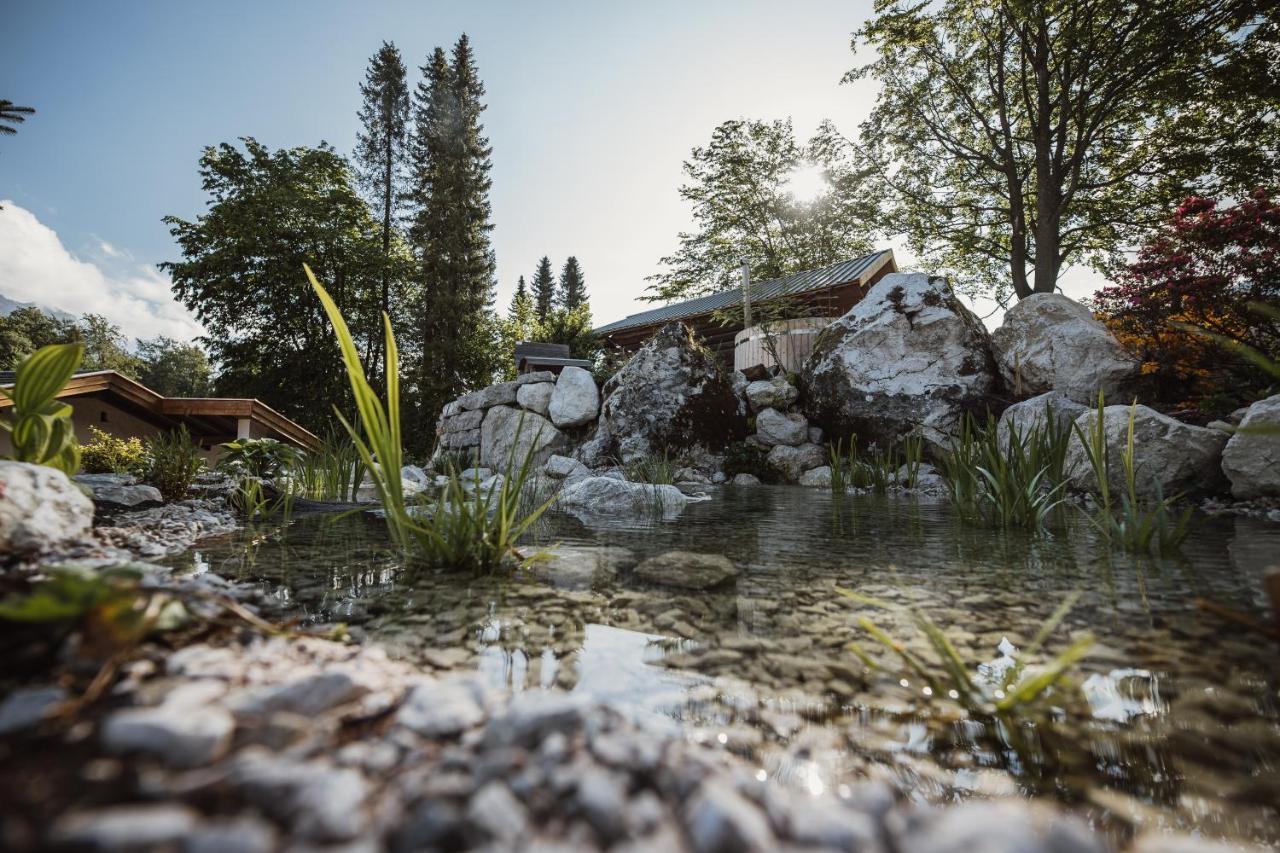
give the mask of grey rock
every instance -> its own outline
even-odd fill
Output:
[[[549,415],[552,422],[557,428],[567,428],[581,425],[594,420],[599,412],[600,399],[599,392],[592,374],[581,367],[567,366],[561,372],[556,382],[549,406]]]
[[[487,409],[496,406],[502,405],[507,406],[515,404],[518,390],[522,383],[514,381],[495,384],[469,393],[459,398],[457,402],[463,410]]]
[[[538,414],[506,406],[495,406],[487,412],[481,431],[481,464],[495,469],[505,469],[510,461],[514,461],[514,465],[521,466],[528,457],[532,467],[540,467],[555,453],[567,446],[568,442],[560,431],[548,421]]]
[[[53,707],[67,699],[67,691],[59,685],[40,686],[15,689],[0,702],[0,737],[37,725]]]
[[[771,467],[779,473],[787,482],[798,483],[803,473],[828,463],[828,453],[819,445],[806,443],[797,447],[778,445],[770,450],[766,458]]]
[[[493,718],[485,728],[484,741],[488,748],[512,746],[536,747],[547,737],[554,733],[571,734],[579,729],[595,707],[581,695],[538,691],[525,691],[512,698],[503,711]]]
[[[399,724],[427,737],[453,737],[482,723],[486,716],[479,687],[471,681],[462,679],[452,679],[443,681],[425,681],[414,686],[397,712],[396,719]]]
[[[635,562],[632,552],[624,548],[609,546],[579,546],[561,545],[546,549],[539,554],[539,559],[531,566],[534,576],[557,587],[571,589],[587,588],[610,579],[615,576],[620,567]]]
[[[369,688],[347,672],[335,669],[328,670],[300,677],[282,684],[245,691],[226,703],[238,714],[264,716],[271,713],[282,711],[313,717],[331,709],[356,700],[369,692]]]
[[[1252,404],[1240,422],[1240,429],[1231,435],[1224,448],[1222,456],[1222,469],[1230,481],[1232,494],[1235,498],[1243,500],[1280,496],[1280,393]]]
[[[772,408],[764,408],[756,416],[756,434],[758,441],[768,446],[782,445],[797,446],[806,443],[808,436],[808,422],[804,415],[796,413],[785,414]]]
[[[519,375],[514,381],[517,386],[522,386],[527,384],[548,383],[554,383],[557,377],[555,373],[551,371],[535,371]]]
[[[484,409],[475,409],[477,410],[464,411],[441,420],[441,428],[442,432],[459,433],[480,428],[484,417]]]
[[[459,473],[459,481],[464,484],[471,483],[473,487],[476,482],[482,483],[494,476],[493,470],[488,467],[474,467],[465,469]]]
[[[896,848],[921,853],[966,853],[977,850],[992,853],[1107,853],[1109,847],[1079,820],[1047,807],[1016,801],[972,801],[937,811],[917,823],[897,841]]]
[[[1002,413],[997,426],[998,438],[1002,445],[1006,445],[1013,430],[1025,439],[1033,429],[1044,423],[1046,414],[1057,430],[1071,431],[1073,422],[1081,415],[1088,411],[1089,407],[1075,401],[1060,391],[1049,391],[1032,398],[1013,404]]]
[[[186,806],[165,803],[143,805],[117,806],[91,811],[72,812],[59,818],[51,829],[50,838],[57,845],[112,851],[147,849],[176,842],[191,833],[198,824],[198,815]]]
[[[167,703],[156,707],[127,709],[115,712],[104,722],[101,735],[104,747],[117,752],[141,752],[160,758],[174,767],[194,767],[206,765],[225,754],[230,745],[235,723],[231,713],[219,706],[191,707],[183,703]]]
[[[767,820],[757,807],[743,797],[724,780],[712,779],[702,784],[689,804],[685,818],[685,829],[696,853],[738,853],[742,851],[762,851],[775,849],[777,844]]]
[[[707,476],[696,469],[691,467],[683,467],[676,470],[673,479],[678,484],[688,484],[709,485],[712,481]]]
[[[671,551],[645,560],[634,569],[635,576],[646,581],[665,586],[698,590],[714,588],[736,578],[739,573],[732,561],[722,555],[677,551]]]
[[[1007,311],[1001,325],[991,335],[992,350],[1004,382],[1015,395],[1036,394],[1057,390],[1081,404],[1094,405],[1100,390],[1109,398],[1118,400],[1131,386],[1139,367],[1137,359],[1127,353],[1111,333],[1095,318],[1087,307],[1059,293],[1040,293],[1020,300]]]
[[[634,483],[608,476],[584,478],[566,486],[558,497],[557,506],[583,520],[625,517],[673,517],[683,509],[688,500],[675,486]]]
[[[728,479],[725,473],[721,470],[717,470],[711,474],[711,483],[717,485],[725,483]]]
[[[414,465],[403,465],[401,471],[401,479],[414,484],[420,488],[428,488],[435,485],[434,477],[426,472],[422,467]]]
[[[529,821],[526,809],[505,784],[496,780],[488,783],[473,796],[468,806],[466,814],[470,822],[488,837],[509,844],[517,844],[528,833]]]
[[[164,502],[161,493],[154,486],[138,484],[135,476],[127,474],[100,473],[102,474],[77,474],[73,479],[79,484],[89,489],[93,502],[111,508],[125,507],[130,508],[159,505]]]
[[[730,480],[730,485],[741,486],[753,486],[762,484],[760,479],[753,475],[748,473],[739,473]]]
[[[626,829],[625,823],[627,802],[626,786],[617,774],[594,766],[584,771],[578,780],[577,793],[577,803],[586,819],[605,841],[609,842],[623,835]]]
[[[811,426],[808,431],[808,442],[814,444],[822,444],[824,435],[823,430],[819,427],[815,426]]]
[[[211,821],[197,827],[183,838],[182,850],[186,853],[269,853],[276,849],[276,834],[274,829],[267,821],[251,816]]]
[[[428,798],[418,804],[397,833],[391,849],[397,851],[440,850],[461,850],[467,846],[465,818],[461,807],[442,799]]]
[[[570,457],[559,455],[552,455],[544,466],[544,471],[549,478],[575,480],[591,475],[590,469],[582,463]]]
[[[794,404],[798,398],[799,394],[798,390],[782,376],[754,381],[746,385],[744,393],[752,411],[758,412],[768,408],[784,410]]]
[[[360,772],[352,768],[338,768],[323,759],[305,761],[273,755],[253,747],[237,753],[228,781],[255,801],[257,806],[278,819],[289,822],[293,832],[304,838],[320,841],[340,841],[352,839],[366,832],[370,821],[364,805],[371,791],[368,782]]]
[[[61,471],[45,466],[13,461],[0,461],[0,552],[32,553],[49,550],[85,536],[91,528],[94,510],[92,501]]]
[[[798,481],[799,485],[808,487],[825,488],[829,488],[831,484],[832,470],[830,466],[826,465],[807,471],[801,475]]]
[[[924,274],[886,274],[850,311],[826,329],[800,374],[806,414],[830,434],[856,433],[860,439],[886,444],[918,430],[932,444],[943,446],[966,410],[981,405],[996,386],[996,372],[986,328],[958,299],[945,279]]]
[[[520,407],[546,417],[548,415],[555,384],[551,382],[539,382],[526,384],[519,387],[516,400]]]

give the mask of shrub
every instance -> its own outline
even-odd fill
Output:
[[[144,475],[148,465],[146,450],[138,437],[131,437],[126,439],[118,438],[95,427],[89,426],[91,441],[82,446],[80,470],[86,473],[106,473]]]
[[[733,442],[726,448],[723,469],[726,477],[731,478],[739,474],[750,474],[766,482],[776,479],[775,473],[767,458],[767,452],[757,446],[743,442]]]
[[[150,461],[146,480],[160,491],[165,500],[173,501],[185,499],[197,474],[204,468],[204,462],[200,455],[200,448],[191,438],[184,425],[178,430],[161,433],[149,439],[146,444],[147,451]]]
[[[271,438],[250,439],[246,438],[222,444],[218,460],[218,467],[231,473],[264,479],[273,479],[288,471],[301,461],[302,453],[295,447]]]
[[[80,465],[80,447],[74,432],[71,406],[58,400],[56,396],[71,378],[83,358],[84,348],[81,343],[47,345],[26,358],[17,368],[14,385],[0,392],[12,402],[11,421],[0,421],[0,427],[10,434],[13,460],[55,467],[69,475],[74,474]]]

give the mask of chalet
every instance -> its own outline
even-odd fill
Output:
[[[803,310],[805,319],[781,322],[779,331],[787,354],[781,355],[787,369],[797,369],[817,332],[852,308],[881,277],[897,270],[892,250],[883,250],[823,268],[799,272],[782,278],[751,283],[749,289],[750,303],[760,305],[784,296]],[[625,353],[634,352],[662,326],[676,320],[685,323],[704,344],[718,355],[727,366],[743,369],[772,361],[764,351],[759,327],[746,328],[745,314],[739,314],[734,322],[722,323],[723,309],[744,304],[743,290],[739,287],[632,315],[593,330],[605,347]]]
[[[273,438],[306,449],[316,448],[321,441],[312,433],[257,399],[165,397],[136,381],[113,370],[77,372],[58,394],[58,398],[71,405],[75,432],[82,443],[89,440],[88,428],[92,426],[120,438],[138,437],[143,439],[161,432],[185,426],[192,437],[210,457],[218,445],[239,438]],[[0,432],[0,457],[11,452],[8,432]],[[11,370],[0,373],[0,386],[11,385],[15,377]],[[0,398],[0,416],[11,405],[7,399]]]

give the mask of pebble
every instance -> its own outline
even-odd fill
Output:
[[[350,673],[340,670],[333,669],[309,675],[275,686],[246,691],[230,699],[227,704],[238,714],[259,716],[282,711],[313,717],[331,709],[351,702],[368,693],[369,688],[355,679]]]
[[[42,720],[47,712],[67,698],[66,690],[58,686],[51,685],[17,689],[9,694],[0,704],[0,737],[34,726]]]
[[[118,806],[94,811],[73,812],[58,818],[49,836],[55,844],[108,851],[124,851],[170,844],[192,834],[198,823],[198,815],[187,807],[175,804],[153,804],[147,805]]]
[[[524,807],[504,783],[497,781],[492,781],[479,790],[472,798],[467,810],[467,819],[488,837],[509,844],[517,843],[528,831],[528,816]]]
[[[140,752],[155,756],[176,767],[195,767],[210,763],[225,753],[230,745],[236,722],[229,711],[217,706],[196,707],[167,703],[156,707],[120,710],[108,717],[102,729],[101,739],[108,749],[119,752]]]
[[[478,685],[472,682],[458,679],[446,681],[428,681],[419,683],[414,686],[396,714],[398,723],[422,735],[430,737],[450,737],[455,736],[481,723],[485,718],[485,712],[478,698]]]
[[[689,806],[685,822],[686,830],[696,853],[738,853],[742,851],[762,851],[775,849],[777,845],[767,821],[761,812],[723,780],[713,780],[702,784]]]

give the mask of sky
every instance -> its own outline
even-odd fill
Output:
[[[131,0],[115,3],[11,0],[6,5],[6,49],[0,53],[0,97],[38,110],[0,147],[0,294],[75,313],[102,312],[131,336],[194,337],[200,326],[169,294],[167,277],[154,265],[180,257],[163,216],[196,217],[206,206],[196,167],[203,147],[249,135],[274,148],[329,142],[345,154],[355,147],[360,84],[369,58],[386,39],[400,47],[415,84],[429,51],[469,33],[487,92],[486,130],[493,147],[492,200],[499,308],[505,308],[519,275],[531,276],[538,258],[548,254],[557,268],[572,253],[584,266],[594,318],[600,324],[652,306],[639,301],[650,275],[690,221],[689,208],[678,196],[682,161],[725,119],[790,117],[804,139],[827,117],[851,136],[873,105],[874,83],[839,84],[854,62],[849,35],[870,13],[870,0],[579,2],[226,2],[196,4]],[[912,260],[896,245],[901,268]]]

